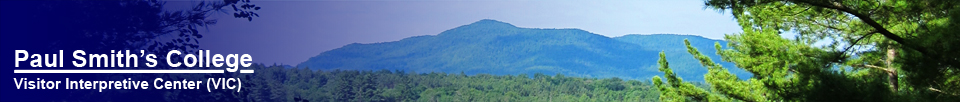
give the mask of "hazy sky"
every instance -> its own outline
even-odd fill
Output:
[[[390,1],[274,1],[255,0],[252,2],[264,8],[256,12],[261,16],[249,22],[245,19],[235,19],[229,14],[214,15],[220,18],[218,24],[208,28],[201,42],[202,48],[211,50],[215,53],[244,53],[254,55],[254,62],[295,65],[323,52],[352,43],[370,43],[396,41],[403,38],[421,35],[436,35],[443,31],[483,19],[492,19],[527,28],[575,28],[610,37],[614,37],[629,34],[650,34],[665,33],[699,35],[714,39],[721,39],[724,34],[737,33],[741,30],[728,12],[721,13],[711,9],[704,9],[702,0],[648,0],[632,1],[622,0],[612,1],[590,0],[565,1],[561,0],[527,1],[460,1],[438,0]],[[169,2],[168,4],[188,4],[190,2]]]

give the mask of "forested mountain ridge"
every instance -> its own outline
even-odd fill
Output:
[[[672,45],[681,45],[684,38],[704,42],[703,49],[712,48],[714,42],[726,43],[720,40],[712,40],[697,36],[681,35],[631,35],[613,38],[591,33],[580,29],[554,29],[520,28],[507,23],[486,19],[445,31],[437,35],[429,35],[406,38],[399,41],[368,44],[361,44],[355,43],[336,49],[324,52],[296,66],[324,70],[340,69],[345,70],[402,70],[414,72],[438,72],[476,74],[484,73],[496,75],[509,75],[543,73],[550,74],[561,74],[578,77],[594,77],[603,78],[618,77],[628,79],[644,79],[657,75],[663,75],[656,68],[657,52],[667,50],[686,49],[682,46],[656,46],[657,44]],[[680,73],[681,76],[690,80],[702,80],[702,74],[706,73],[706,69],[698,65],[695,59],[689,58],[676,58],[676,63],[681,64],[685,61],[690,62],[689,67],[679,67],[689,72]],[[637,39],[642,37],[672,37],[681,39]],[[751,76],[747,73],[737,73],[743,76]],[[669,44],[665,42],[674,42],[677,44]],[[732,65],[727,63],[723,65]]]
[[[683,42],[686,39],[690,41],[692,46],[696,48],[704,49],[703,52],[713,60],[720,61],[721,56],[717,55],[713,47],[717,43],[721,44],[722,48],[726,48],[727,42],[723,40],[710,39],[701,36],[693,35],[662,34],[653,34],[647,35],[632,34],[618,37],[614,37],[614,39],[621,41],[639,45],[645,50],[656,51],[673,52],[675,53],[665,53],[672,66],[678,68],[677,73],[683,76],[687,80],[702,80],[703,78],[702,73],[706,73],[707,70],[699,63],[695,57],[687,53],[687,50]],[[742,79],[747,79],[753,76],[752,74],[744,70],[737,68],[733,63],[725,62],[718,62],[724,67],[731,68],[731,72],[738,75]],[[650,69],[658,69],[655,67],[650,67]],[[699,72],[702,75],[698,75]]]

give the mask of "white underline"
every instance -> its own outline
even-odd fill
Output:
[[[254,73],[254,70],[240,70],[240,73]]]
[[[134,69],[132,70],[14,70],[14,73],[225,73],[225,70],[171,70],[140,70]],[[253,70],[249,70],[249,73],[253,73]],[[241,74],[242,73],[247,71],[241,70]]]

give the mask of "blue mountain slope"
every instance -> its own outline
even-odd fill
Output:
[[[720,64],[731,71],[731,73],[738,75],[742,79],[751,78],[752,74],[742,69],[736,67],[733,63],[722,61],[720,56],[716,54],[717,50],[714,46],[718,43],[725,49],[727,49],[727,42],[722,40],[709,39],[701,36],[691,35],[663,34],[640,35],[633,34],[613,38],[620,41],[639,45],[644,47],[645,50],[664,51],[670,64],[671,68],[673,68],[678,75],[684,76],[683,78],[688,79],[692,78],[696,80],[703,80],[702,74],[707,72],[706,68],[701,65],[692,55],[688,53],[683,41],[685,39],[689,40],[692,46],[698,49],[701,53],[710,57],[715,62]],[[655,65],[652,69],[656,69]]]
[[[346,70],[401,70],[419,72],[437,72],[456,73],[463,72],[469,74],[485,73],[499,75],[509,75],[541,73],[549,75],[559,73],[568,76],[593,77],[605,78],[610,77],[618,77],[632,79],[647,79],[656,75],[662,75],[656,68],[659,50],[655,47],[619,40],[628,38],[611,38],[577,29],[547,29],[519,28],[509,24],[493,20],[482,20],[477,22],[445,31],[437,35],[417,36],[404,39],[399,41],[367,44],[350,44],[340,48],[324,52],[301,63],[297,66],[325,70],[339,69]],[[681,73],[686,80],[702,80],[702,73]],[[680,46],[671,46],[678,48],[684,48],[680,39]],[[711,41],[710,48],[700,48],[713,50]]]

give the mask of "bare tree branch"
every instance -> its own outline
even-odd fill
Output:
[[[839,61],[843,54],[844,54],[849,51],[849,50],[863,39],[868,37],[871,36],[876,33],[876,31],[872,31],[868,33],[868,34],[861,37],[856,40],[848,46],[849,47],[844,48],[844,50],[836,54],[833,60],[839,62]]]
[[[952,96],[957,96],[959,95],[955,94],[944,92],[938,89],[931,87],[929,87],[928,90],[941,93],[943,94],[954,95]]]
[[[814,2],[802,0],[789,0],[797,3],[826,8],[833,9],[848,13],[858,18],[862,21],[875,29],[879,33],[883,35],[883,36],[900,44],[905,45],[909,48],[916,50],[925,55],[928,55],[930,52],[925,49],[918,46],[914,46],[910,43],[906,42],[905,39],[891,32],[880,24],[875,20],[868,15],[846,7],[837,2],[823,3]]]
[[[872,65],[860,64],[862,65],[854,65],[852,66],[859,67],[870,68],[882,70],[888,73],[893,73],[893,71],[886,68],[881,67]]]

